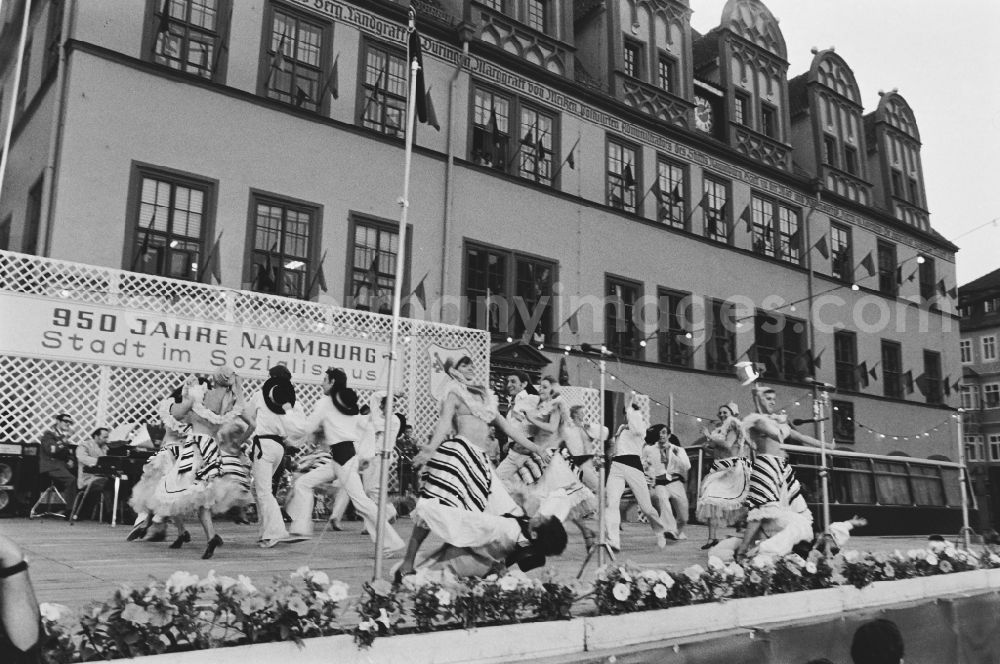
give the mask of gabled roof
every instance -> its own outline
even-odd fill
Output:
[[[964,295],[973,295],[979,292],[995,290],[1000,290],[1000,268],[995,270],[972,281],[965,285],[959,287],[960,293]]]
[[[788,90],[790,110],[790,114],[793,118],[800,113],[808,110],[809,106],[807,91],[808,87],[808,74],[804,73],[792,79],[788,82]]]

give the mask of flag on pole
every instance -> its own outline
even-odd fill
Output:
[[[275,71],[279,71],[283,68],[285,63],[284,54],[284,47],[287,36],[287,29],[282,34],[275,52],[271,59],[270,64],[267,82],[269,83]]]
[[[220,232],[204,264],[202,265],[198,275],[198,280],[200,283],[206,272],[210,270],[210,276],[215,279],[217,283],[221,284],[221,268],[220,264],[219,251],[222,232]]]
[[[855,377],[857,384],[863,388],[869,388],[869,372],[866,361],[863,361],[855,367]]]
[[[408,57],[407,68],[410,72],[410,65],[415,59],[417,63],[415,106],[417,119],[422,123],[427,123],[428,119],[423,61],[419,34],[416,27],[416,9],[411,5],[408,11],[409,20]]]
[[[491,147],[493,152],[491,156],[494,165],[501,163],[501,157],[500,153],[502,146],[502,135],[499,128],[498,118],[496,112],[495,107],[491,102],[491,113],[489,122]]]
[[[580,139],[578,138],[576,142],[569,152],[566,158],[565,162],[569,165],[571,169],[575,170],[575,165],[574,152],[578,144]]]
[[[865,268],[868,273],[869,277],[876,275],[876,269],[873,258],[871,252],[868,252],[862,260],[859,265]]]
[[[427,118],[426,124],[435,128],[435,130],[440,131],[440,125],[436,115],[436,113],[430,93],[430,87],[426,91],[425,99]]]
[[[636,184],[630,162],[627,162],[624,167],[621,175],[625,188],[628,189],[634,188]]]
[[[946,396],[950,396],[952,391],[950,382],[950,375],[945,377],[942,383],[944,392]]]
[[[745,224],[747,233],[753,233],[753,223],[750,204],[748,204],[740,214],[740,220]]]
[[[301,107],[305,101],[309,99],[309,94],[299,86],[296,86],[296,92],[293,101],[293,105],[296,107]]]
[[[683,203],[683,196],[680,190],[680,186],[678,182],[673,188],[670,193],[670,197],[671,205],[677,206]]]
[[[941,279],[937,284],[938,291],[940,292],[942,297],[946,296],[948,292],[944,279]]]
[[[169,14],[171,0],[165,0],[158,18],[157,31],[158,34],[169,34],[169,29],[170,25]]]
[[[878,380],[876,369],[880,362],[876,362],[868,371],[869,377],[870,375],[871,380]]]
[[[276,278],[272,264],[272,254],[277,251],[278,244],[276,240],[267,253],[264,265],[259,268],[254,285],[255,292],[275,293],[276,289]]]
[[[948,292],[948,296],[952,299],[956,299],[958,298],[958,294],[957,287],[952,287]]]
[[[154,202],[153,212],[149,222],[145,230],[144,236],[138,251],[134,257],[132,263],[130,270],[134,272],[136,269],[140,260],[145,256],[149,248],[150,240],[150,231],[153,229],[158,209]]]
[[[826,234],[823,234],[817,241],[814,245],[814,249],[815,247],[825,259],[830,259],[830,253],[826,238]]]
[[[413,294],[417,299],[423,309],[426,309],[426,295],[425,290],[424,283],[429,273],[424,275],[419,282],[413,292]]]
[[[559,385],[564,386],[570,385],[570,381],[568,371],[565,355],[560,359],[559,373],[558,377]]]
[[[311,298],[314,287],[318,286],[321,291],[325,293],[328,291],[327,285],[325,277],[324,265],[327,252],[324,251],[319,263],[316,271],[311,278],[306,290],[306,297]]]
[[[376,100],[381,87],[383,77],[385,74],[385,66],[379,71],[370,94],[366,99],[361,118],[363,120],[367,117],[368,111],[372,102]]]
[[[339,52],[333,63],[330,71],[319,94],[319,99],[322,100],[325,94],[329,92],[335,100],[339,98]]]

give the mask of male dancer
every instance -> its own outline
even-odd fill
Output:
[[[538,406],[539,397],[531,385],[527,374],[519,371],[508,375],[506,385],[506,390],[511,399],[506,419],[509,426],[526,438],[530,438],[533,427],[527,416],[528,412],[533,410]],[[520,446],[515,442],[510,442],[507,454],[497,467],[497,474],[507,487],[516,486],[522,483],[518,473],[531,459],[530,450]]]
[[[812,518],[801,492],[801,488],[782,446],[786,441],[816,447],[824,447],[823,442],[794,430],[777,411],[775,389],[759,385],[754,388],[754,399],[760,412],[748,416],[742,421],[750,443],[757,449],[752,465],[749,491],[747,499],[748,512],[743,541],[736,553],[737,557],[745,555],[755,541],[765,519],[787,520],[789,510],[808,520],[811,529]]]
[[[475,383],[475,371],[471,358],[464,356],[454,363],[446,361],[445,370],[452,379],[442,404],[439,418],[428,445],[413,459],[415,467],[426,466],[418,506],[425,500],[471,512],[488,512],[495,515],[511,514],[520,515],[521,511],[507,492],[487,456],[484,446],[489,424],[494,423],[527,451],[539,453],[540,449],[498,412],[495,395],[485,387]],[[431,530],[430,525],[418,518],[414,525],[404,558],[396,573],[396,579],[413,571],[417,552]]]

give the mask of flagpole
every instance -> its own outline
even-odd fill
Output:
[[[407,220],[410,171],[412,152],[412,142],[415,119],[415,102],[418,65],[415,57],[410,62],[410,86],[407,107],[407,129],[405,138],[403,194],[400,201],[401,211],[400,215],[398,249],[396,263],[396,277],[394,281],[391,329],[387,378],[385,417],[385,430],[379,455],[380,460],[378,513],[376,526],[375,557],[373,579],[381,579],[383,572],[383,547],[386,521],[384,517],[386,510],[388,487],[388,453],[387,446],[396,442],[389,440],[392,428],[392,421],[395,416],[394,409],[394,374],[402,292],[402,277],[405,266],[405,237]],[[379,404],[374,404],[372,408],[377,408]]]
[[[23,10],[24,12],[15,68],[12,79],[14,83],[11,93],[11,99],[16,100],[18,97],[26,42],[30,24],[31,0],[26,0]],[[0,155],[0,192],[1,194],[7,168],[13,127],[17,113],[12,108],[8,115],[8,121],[4,133],[2,151]]]
[[[571,149],[567,155],[560,164],[558,168],[552,176],[552,181],[554,181],[558,176],[566,163],[568,164],[569,156],[573,154],[580,141],[581,137],[579,134],[576,141],[573,145]]]

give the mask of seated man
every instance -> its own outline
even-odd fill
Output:
[[[91,439],[81,442],[77,447],[75,452],[78,469],[78,489],[86,492],[87,499],[83,502],[91,504],[82,504],[78,514],[89,514],[89,508],[98,495],[104,494],[104,503],[107,508],[108,518],[110,519],[111,508],[114,497],[113,484],[107,476],[93,474],[87,471],[97,465],[99,458],[107,455],[109,432],[108,427],[99,427],[91,433]]]
[[[39,480],[42,490],[51,484],[59,491],[66,503],[65,509],[67,517],[74,501],[77,488],[77,477],[72,467],[74,456],[73,449],[74,445],[70,442],[69,437],[74,425],[74,420],[70,415],[63,413],[56,416],[53,428],[44,432],[41,438],[39,449]]]
[[[547,556],[559,555],[564,551],[567,541],[565,529],[558,517],[540,514],[531,519],[510,514],[500,516],[484,512],[476,512],[446,505],[436,499],[420,498],[413,512],[429,530],[446,542],[415,566],[419,568],[446,569],[460,577],[480,577],[517,565],[523,572],[545,565]]]

